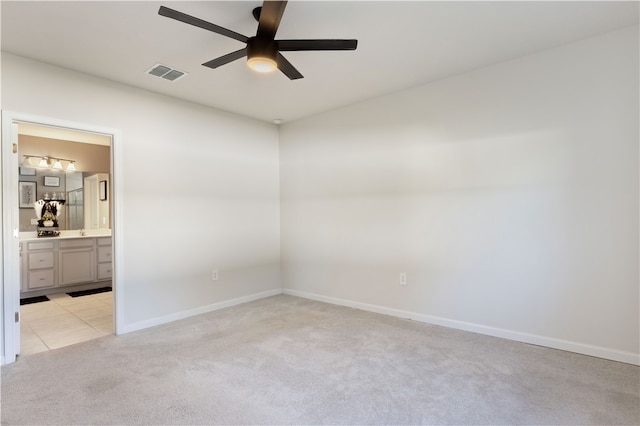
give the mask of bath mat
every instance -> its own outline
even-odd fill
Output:
[[[68,296],[75,297],[84,296],[88,295],[101,293],[113,291],[111,287],[101,287],[101,288],[86,290],[71,292],[67,293]]]
[[[51,300],[46,296],[35,296],[37,297],[32,297],[28,298],[20,299],[20,305],[26,305],[31,304],[48,301]]]

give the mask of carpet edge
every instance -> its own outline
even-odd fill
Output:
[[[600,347],[591,345],[511,330],[492,327],[407,311],[377,305],[369,304],[296,290],[283,288],[282,293],[284,294],[363,310],[421,322],[505,339],[530,344],[581,354],[634,365],[640,365],[640,354],[632,353],[604,347]]]
[[[195,308],[145,320],[132,323],[127,325],[123,325],[118,334],[120,335],[156,326],[186,318],[219,310],[225,308],[245,303],[264,298],[282,294],[282,290],[279,288],[240,297]]]

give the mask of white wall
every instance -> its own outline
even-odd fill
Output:
[[[282,252],[283,285],[286,292],[520,340],[638,363],[639,341],[638,216],[638,142],[639,138],[638,27],[634,27],[475,71],[282,126],[280,135]],[[399,272],[408,273],[408,285],[402,288],[398,283]]]
[[[122,130],[122,191],[113,195],[122,206],[123,220],[117,230],[123,240],[121,257],[124,329],[131,330],[215,304],[281,289],[280,255],[285,289],[289,292],[541,344],[637,363],[640,331],[638,277],[638,30],[637,26],[282,126],[278,153],[278,131],[274,126],[2,53],[2,109]],[[398,286],[398,272],[408,272],[409,286]],[[209,278],[213,267],[220,269],[220,281],[213,283]]]
[[[116,266],[124,277],[117,287],[123,294],[124,330],[130,330],[195,312],[206,306],[280,290],[278,130],[275,126],[33,61],[2,53],[2,106],[3,110],[120,129],[122,136],[122,164],[115,164],[122,172],[122,192],[113,194],[115,201],[122,206],[122,221],[116,231],[122,239],[122,251],[115,255],[124,261]],[[220,279],[216,283],[210,279],[213,267],[219,269]]]

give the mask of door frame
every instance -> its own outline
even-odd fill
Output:
[[[112,281],[114,300],[114,331],[116,335],[121,334],[123,323],[123,293],[121,289],[122,281],[122,231],[122,182],[121,175],[122,155],[121,146],[122,137],[119,129],[11,111],[2,111],[2,127],[0,156],[2,192],[0,203],[3,224],[1,228],[3,260],[0,266],[0,275],[2,279],[2,302],[0,306],[0,317],[2,321],[2,365],[14,362],[19,351],[20,321],[15,321],[15,316],[20,310],[20,264],[18,198],[18,177],[19,157],[13,146],[17,141],[14,134],[14,123],[26,123],[44,126],[105,135],[111,137],[111,199],[110,208],[113,256]]]

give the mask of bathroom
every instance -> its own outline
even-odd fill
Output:
[[[20,160],[18,181],[19,209],[21,327],[21,355],[36,353],[99,337],[113,333],[112,258],[111,221],[112,195],[110,181],[111,159],[111,138],[105,135],[55,128],[21,122],[18,126],[18,152]]]

